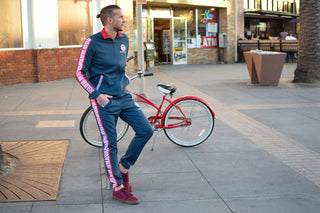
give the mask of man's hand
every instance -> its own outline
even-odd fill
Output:
[[[108,100],[108,98],[110,98],[114,97],[106,94],[100,94],[96,99],[98,103],[100,106],[104,106],[104,105]]]

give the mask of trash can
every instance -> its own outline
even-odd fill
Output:
[[[251,81],[252,84],[258,84],[259,82],[253,61],[253,57],[254,53],[252,52],[243,52],[244,57],[246,62],[247,67]]]
[[[251,51],[249,52],[244,52],[244,55],[248,70],[251,79],[251,83],[256,84],[263,86],[278,86],[283,67],[286,57],[286,53],[279,52],[265,51]]]

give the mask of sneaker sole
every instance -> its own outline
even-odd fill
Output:
[[[136,205],[140,203],[140,201],[139,200],[135,201],[129,201],[123,200],[117,197],[113,196],[112,197],[112,198],[126,204],[132,205]]]

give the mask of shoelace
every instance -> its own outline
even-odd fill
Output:
[[[125,188],[121,189],[124,190],[124,194],[125,193],[127,197],[133,198],[133,195]]]

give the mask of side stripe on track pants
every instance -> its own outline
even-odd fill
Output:
[[[96,118],[99,129],[102,137],[102,141],[104,145],[104,159],[105,165],[107,169],[109,179],[113,186],[113,187],[117,187],[118,185],[118,183],[113,173],[113,169],[112,168],[113,166],[111,162],[110,154],[110,150],[108,137],[102,123],[101,117],[99,112],[97,103],[95,99],[90,99],[91,105],[93,109],[94,114]]]

